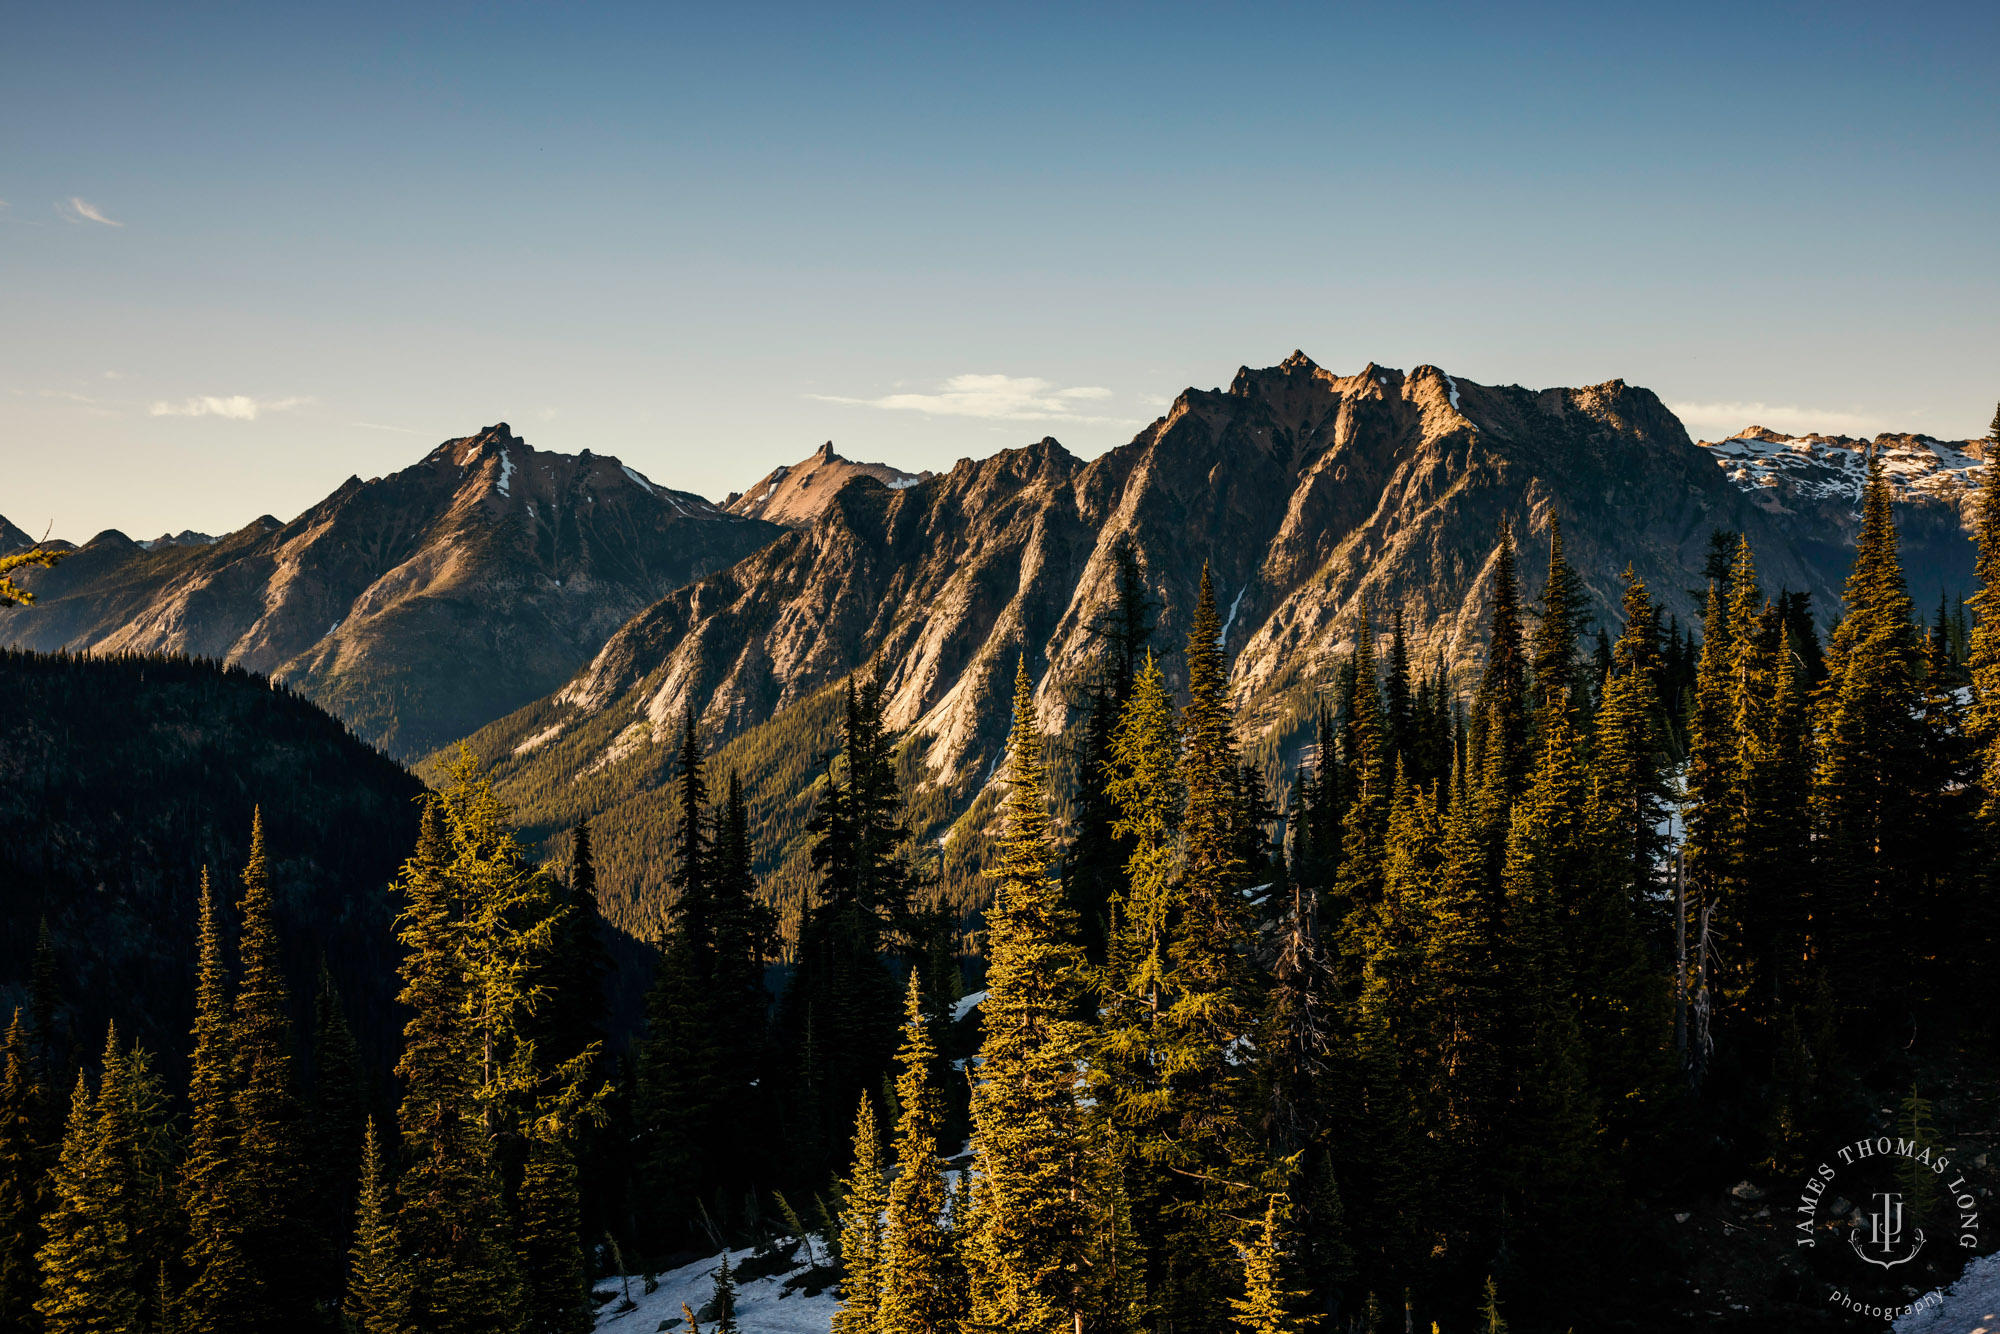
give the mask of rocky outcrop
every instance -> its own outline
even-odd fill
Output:
[[[724,512],[699,496],[662,487],[610,456],[549,454],[532,448],[503,424],[442,444],[411,468],[366,482],[356,477],[288,524],[267,516],[217,540],[190,533],[141,545],[114,531],[98,535],[51,571],[30,572],[36,606],[0,612],[0,642],[23,647],[182,653],[238,664],[294,686],[343,717],[360,735],[405,758],[422,754],[561,685],[628,619],[670,590],[732,564],[783,531],[771,523]]]
[[[724,507],[732,513],[794,527],[809,525],[849,481],[862,476],[869,477],[892,489],[905,489],[931,477],[931,472],[907,473],[882,463],[856,463],[836,454],[830,441],[800,464],[780,466],[745,492],[729,496]]]

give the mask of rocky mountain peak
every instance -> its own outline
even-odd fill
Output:
[[[906,489],[934,476],[931,472],[910,473],[882,463],[859,463],[838,455],[832,441],[826,441],[800,464],[779,466],[760,481],[726,501],[724,508],[731,514],[797,527],[811,523],[831,502],[835,494],[858,477],[867,477],[894,490]]]
[[[775,525],[725,512],[696,494],[664,488],[613,456],[537,451],[503,422],[440,444],[411,467],[366,482],[354,477],[288,524],[266,516],[219,540],[188,532],[140,544],[110,533],[52,571],[36,571],[33,616],[0,611],[0,641],[27,646],[184,653],[235,663],[288,682],[342,715],[357,733],[401,755],[420,754],[560,685],[628,618],[673,589],[740,559],[780,533]]]

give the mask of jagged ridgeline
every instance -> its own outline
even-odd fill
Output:
[[[673,837],[671,802],[662,795],[683,715],[691,709],[716,753],[716,771],[742,773],[768,893],[794,908],[805,891],[803,826],[835,740],[838,683],[852,673],[878,675],[914,797],[915,835],[938,861],[931,874],[967,907],[984,889],[972,870],[1004,739],[1014,658],[1027,652],[1058,794],[1067,793],[1092,682],[1100,675],[1125,552],[1135,559],[1169,686],[1186,688],[1179,656],[1204,562],[1214,570],[1238,736],[1280,799],[1368,605],[1386,663],[1393,612],[1401,610],[1413,672],[1466,696],[1483,648],[1501,521],[1512,522],[1523,570],[1543,569],[1554,517],[1583,583],[1584,618],[1616,634],[1627,565],[1654,591],[1664,624],[1696,625],[1715,531],[1745,534],[1769,585],[1803,595],[1822,624],[1834,615],[1852,552],[1854,495],[1839,488],[1761,487],[1733,478],[1650,391],[1618,381],[1572,390],[1480,385],[1429,366],[1338,375],[1297,354],[1275,368],[1241,370],[1227,390],[1190,391],[1129,443],[1086,463],[1051,439],[894,486],[856,474],[802,527],[635,616],[567,685],[469,738],[534,838],[549,839],[582,815],[596,817],[607,909],[641,935],[656,929],[666,894],[657,859]],[[1897,492],[1911,588],[1969,592],[1973,552],[1955,508]]]
[[[339,715],[361,736],[402,759],[419,756],[559,686],[628,618],[670,590],[739,559],[783,531],[760,518],[727,513],[698,496],[659,486],[611,456],[537,451],[501,422],[472,436],[446,441],[409,468],[365,481],[356,476],[287,524],[267,515],[221,538],[187,532],[138,543],[113,530],[91,539],[53,570],[33,572],[34,608],[0,611],[0,642],[25,648],[178,653],[215,657],[283,680]],[[25,534],[0,530],[0,553],[28,541]]]
[[[87,1060],[102,1042],[107,1020],[148,1047],[177,1082],[184,1068],[194,1001],[197,905],[202,867],[209,867],[219,902],[235,905],[255,811],[262,810],[278,924],[303,1032],[317,971],[324,958],[373,1062],[388,1053],[399,1025],[391,1006],[394,951],[387,886],[415,841],[421,785],[406,770],[354,737],[342,723],[292,691],[253,673],[205,661],[132,655],[79,657],[5,650],[0,653],[0,973],[0,1010],[28,1004],[39,926],[46,918],[63,1009],[59,1018]]]

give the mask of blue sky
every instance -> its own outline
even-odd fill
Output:
[[[1547,386],[1621,378],[1656,389],[1703,436],[1739,427],[1983,434],[2000,388],[2000,6],[1976,5],[915,6],[595,5],[106,6],[20,6],[0,53],[0,514],[39,534],[232,529],[267,511],[288,518],[344,480],[401,468],[439,441],[505,419],[538,447],[614,453],[659,481],[719,497],[830,439],[848,456],[930,468],[1052,434],[1084,456],[1125,441],[1178,393],[1302,349],[1332,368],[1431,363],[1476,381]]]

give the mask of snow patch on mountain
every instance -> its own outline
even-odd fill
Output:
[[[1868,449],[1878,451],[1894,497],[1900,502],[1927,497],[1956,504],[1980,485],[1988,467],[1984,442],[1948,442],[1921,435],[1878,435],[1873,441],[1837,436],[1790,436],[1754,426],[1723,441],[1698,441],[1737,486],[1769,505],[1782,506],[1785,500],[1859,502],[1866,479]]]
[[[955,1003],[953,1016],[954,1022],[963,1020],[972,1010],[980,1005],[986,997],[987,992],[982,990],[962,997]]]
[[[515,470],[508,451],[503,447],[501,451],[501,473],[496,485],[496,490],[503,496],[509,496],[512,476]]]
[[[622,470],[627,477],[643,490],[651,494],[656,493],[656,489],[652,483],[640,473],[628,465],[620,464]]]

